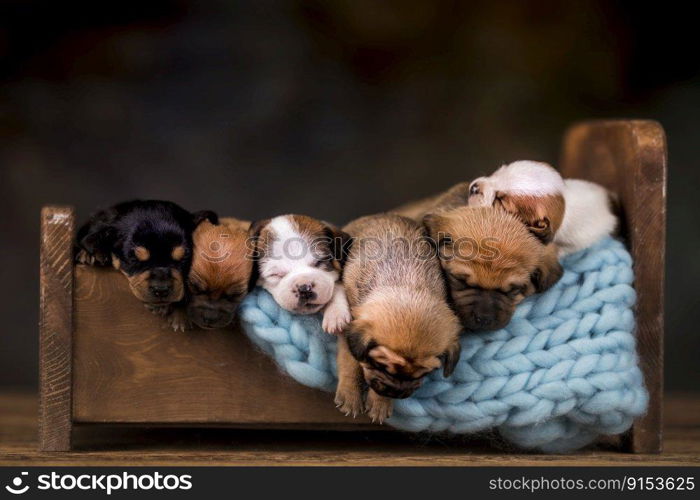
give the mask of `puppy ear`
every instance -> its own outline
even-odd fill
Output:
[[[267,218],[268,219],[263,219],[252,222],[249,227],[248,232],[250,247],[250,251],[252,249],[253,259],[257,261],[262,255],[260,249],[259,240],[262,230],[270,223],[271,219]]]
[[[495,194],[494,204],[519,217],[527,227],[530,232],[544,244],[549,244],[553,239],[557,230],[561,224],[564,212],[564,200],[562,195],[531,196],[525,195],[512,195],[498,190]]]
[[[194,225],[196,227],[202,222],[206,220],[215,225],[219,225],[219,219],[218,215],[214,212],[210,210],[203,210],[192,213]]]
[[[540,293],[546,291],[559,281],[563,274],[563,269],[557,257],[557,247],[553,243],[546,246],[542,262],[531,275],[530,279],[536,293]]]
[[[453,373],[456,366],[460,358],[461,354],[461,345],[459,339],[455,339],[455,340],[442,355],[439,356],[442,363],[443,369],[443,373],[444,377],[449,377]]]
[[[76,244],[76,258],[79,258],[79,253],[84,252],[94,259],[95,264],[101,266],[107,266],[111,264],[113,251],[118,239],[116,230],[110,223],[93,218],[78,230]]]
[[[445,217],[439,214],[434,213],[430,213],[423,216],[422,223],[427,230],[429,236],[433,243],[441,246],[452,241],[450,235],[440,230],[441,226],[444,225]]]
[[[334,260],[344,263],[352,245],[353,240],[350,235],[334,225],[325,221],[322,221],[325,226],[324,230],[325,234],[331,241],[331,249]]]
[[[364,332],[366,326],[362,321],[356,320],[349,324],[347,330],[344,334],[348,347],[353,357],[358,361],[366,361],[369,356],[369,351],[377,346],[376,342],[368,339]]]
[[[248,231],[249,235],[252,239],[257,240],[259,237],[263,228],[269,224],[272,219],[268,218],[267,219],[263,219],[252,222],[249,227]]]
[[[270,221],[271,219],[267,218],[252,222],[248,229],[248,238],[246,242],[247,253],[253,261],[253,264],[250,278],[248,284],[248,290],[249,292],[253,290],[257,284],[260,275],[259,266],[259,261],[262,256],[262,252],[260,250],[258,241],[262,230]]]

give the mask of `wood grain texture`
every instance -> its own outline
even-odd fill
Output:
[[[441,437],[392,432],[308,432],[260,431],[225,429],[161,428],[157,429],[131,426],[76,425],[73,451],[62,453],[46,453],[37,450],[36,413],[36,395],[23,393],[0,393],[0,465],[5,466],[167,466],[305,466],[560,466],[564,465],[595,466],[700,465],[700,395],[671,395],[666,398],[665,449],[663,454],[626,454],[609,445],[596,445],[570,455],[528,454],[505,448],[498,443],[482,437],[447,440]]]
[[[230,425],[250,425],[263,424],[277,428],[292,425],[298,427],[337,426],[355,428],[369,423],[366,418],[348,419],[335,408],[331,394],[303,386],[281,374],[270,357],[258,351],[239,329],[177,332],[168,329],[164,320],[150,313],[130,292],[123,276],[116,271],[92,268],[80,265],[76,269],[74,352],[74,421],[79,422],[99,422]]]
[[[662,446],[663,348],[664,326],[664,266],[665,254],[667,154],[664,130],[658,122],[638,120],[615,120],[586,122],[575,125],[566,133],[560,167],[564,176],[587,179],[601,184],[618,193],[622,210],[623,228],[634,260],[635,286],[638,295],[636,312],[638,351],[646,385],[650,395],[650,403],[646,415],[635,422],[632,432],[627,438],[628,448],[637,453],[660,453]]]
[[[41,211],[40,261],[40,344],[39,360],[40,371],[39,446],[44,451],[58,451],[69,450],[71,445],[71,361],[73,268],[72,263],[72,248],[74,233],[74,213],[71,207],[46,206]]]

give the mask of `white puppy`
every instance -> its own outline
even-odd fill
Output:
[[[470,183],[469,205],[492,206],[498,194],[503,194],[535,196],[561,195],[564,188],[564,183],[559,173],[547,163],[531,161],[518,161],[502,166],[488,177],[480,177]]]
[[[548,164],[534,161],[518,161],[501,167],[490,176],[477,178],[469,186],[468,205],[473,206],[500,206],[509,212],[519,216],[533,234],[546,244],[551,242],[562,223],[565,211],[564,190],[564,182],[558,172]]]
[[[327,333],[339,334],[352,319],[344,288],[340,280],[344,251],[350,239],[347,234],[324,222],[302,215],[285,215],[254,223],[251,232],[254,236],[256,257],[259,275],[257,284],[267,290],[281,307],[296,314],[313,314],[323,311],[323,328]]]
[[[617,219],[613,213],[610,193],[601,186],[591,182],[574,179],[563,180],[557,171],[546,163],[527,161],[518,161],[501,167],[490,176],[477,178],[469,186],[469,206],[480,206],[500,205],[508,211],[519,215],[529,228],[545,243],[552,242],[557,246],[559,258],[589,247],[602,238],[613,233],[617,225]]]
[[[601,186],[588,181],[575,179],[565,179],[564,184],[564,194],[566,209],[563,223],[557,232],[553,242],[558,246],[560,257],[588,248],[604,237],[612,234],[616,231],[618,223],[617,218],[613,213],[613,201],[611,193]]]

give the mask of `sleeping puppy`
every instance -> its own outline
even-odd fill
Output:
[[[76,262],[99,266],[112,266],[122,272],[127,279],[132,293],[140,300],[157,309],[183,299],[185,295],[184,277],[189,273],[192,256],[192,233],[198,223],[205,219],[216,221],[216,216],[213,212],[205,211],[192,214],[170,201],[138,200],[121,203],[96,213],[77,231],[76,250]]]
[[[232,218],[221,218],[218,225],[206,220],[199,224],[193,233],[194,251],[191,270],[188,277],[189,298],[186,315],[188,320],[203,329],[224,328],[232,322],[239,304],[250,289],[253,270],[253,251],[248,245],[250,222],[242,221]]]
[[[488,177],[481,177],[471,182],[469,186],[468,202],[469,206],[498,206],[518,216],[541,241],[546,244],[552,242],[557,231],[561,227],[565,212],[564,182],[558,172],[548,164],[534,161],[518,161],[501,167]]]
[[[447,280],[452,302],[464,327],[471,331],[496,330],[508,324],[514,312],[515,306],[528,296],[548,288],[561,277],[561,266],[551,266],[549,250],[515,215],[495,207],[462,207],[440,210],[425,216],[423,222],[428,229],[431,237],[438,244],[438,254]]]
[[[351,319],[350,311],[344,289],[340,280],[344,256],[349,240],[347,234],[324,222],[302,215],[284,215],[256,222],[251,227],[259,276],[257,284],[269,292],[281,307],[296,314],[313,314],[323,311],[323,328],[327,333],[339,334]]]
[[[373,421],[384,422],[392,413],[392,398],[407,398],[420,386],[425,375],[441,367],[446,378],[453,372],[460,355],[460,327],[458,319],[448,305],[445,285],[435,251],[421,225],[411,219],[392,214],[382,214],[358,219],[343,229],[354,239],[344,270],[343,278],[354,319],[338,339],[337,363],[338,383],[335,401],[341,411],[354,416],[365,410]],[[363,403],[363,389],[366,385],[369,389]]]
[[[546,244],[553,241],[557,248],[559,257],[587,248],[600,239],[615,232],[617,221],[612,209],[613,203],[611,194],[601,186],[587,181],[572,179],[563,180],[557,171],[546,163],[527,161],[519,161],[503,166],[490,176],[478,178],[469,185],[469,206],[498,206],[519,216],[532,232]]]
[[[618,219],[614,213],[617,202],[614,195],[598,184],[579,179],[565,179],[564,197],[566,201],[566,211],[561,228],[557,231],[554,241],[558,248],[560,257],[588,248],[604,237],[614,234],[618,228]]]

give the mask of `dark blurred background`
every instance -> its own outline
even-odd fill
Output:
[[[700,339],[698,328],[700,262],[695,260],[700,243],[698,141],[700,82],[696,16],[675,2],[387,0],[247,1],[197,2],[158,0],[136,2],[107,0],[90,3],[0,0],[0,233],[2,248],[2,332],[0,336],[0,386],[34,386],[37,380],[38,262],[39,208],[46,203],[74,204],[81,218],[96,208],[134,197],[171,199],[192,210],[206,208],[247,219],[297,211],[341,223],[360,215],[379,211],[491,171],[502,163],[520,158],[557,162],[562,131],[573,121],[594,117],[634,117],[659,119],[667,131],[670,151],[666,369],[669,390],[698,390]]]

